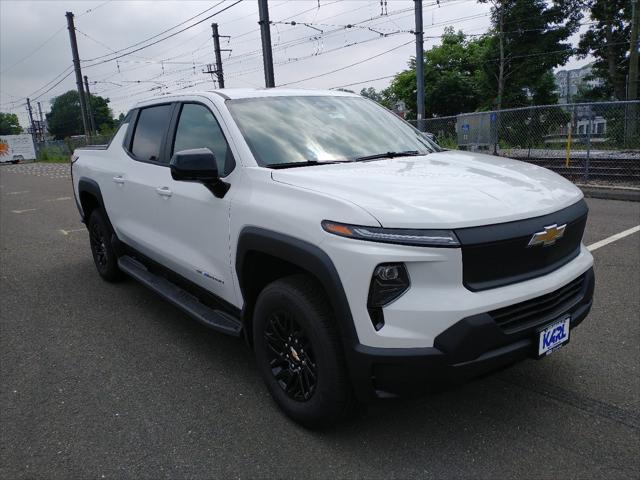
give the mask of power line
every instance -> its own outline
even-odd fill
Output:
[[[142,44],[146,43],[147,41],[152,40],[182,25],[215,8],[226,1],[222,0],[221,1],[212,6],[185,20],[157,34],[152,36],[133,44],[118,50],[113,50],[111,49],[113,53],[120,53]],[[111,54],[104,55],[88,59],[84,59],[83,62],[93,62],[107,57],[111,55]],[[191,26],[190,28],[212,17],[208,17]]]
[[[72,74],[74,73],[74,70],[71,70],[62,78],[48,89],[34,97],[32,99],[36,100],[40,98],[44,95],[52,90],[52,89],[56,87]]]
[[[243,0],[238,0],[232,4],[213,14],[193,24],[156,41],[133,50],[108,59],[104,60],[85,66],[85,68],[90,68],[102,64],[107,63],[120,58],[130,55],[137,52],[150,47],[175,36],[221,13],[231,8],[241,2]]]
[[[45,46],[56,36],[66,28],[66,26],[62,26],[61,28],[57,30],[41,44],[37,47],[30,53],[16,62],[2,70],[0,73],[4,74],[4,73],[30,58],[39,51]]]
[[[403,43],[383,52],[353,63],[343,67],[319,74],[302,79],[290,82],[278,85],[280,86],[285,86],[290,85],[317,78],[338,72],[361,64],[384,55],[391,52],[410,44],[413,43],[413,39],[411,41]]]
[[[77,18],[79,18],[92,12],[100,8],[114,0],[107,0],[100,4],[95,7],[87,9],[86,11],[78,15]]]
[[[395,77],[398,74],[392,74],[394,75],[389,75],[375,78],[357,82],[331,87],[330,89],[337,89],[351,86],[358,85],[370,82],[386,79]]]
[[[28,97],[34,97],[40,90],[45,89],[45,88],[53,83],[70,70],[72,73],[73,65],[70,65],[44,85],[36,90],[30,94],[25,96],[25,98]],[[70,73],[70,72],[64,77],[65,79]]]

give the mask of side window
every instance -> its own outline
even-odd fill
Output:
[[[169,123],[171,119],[172,105],[167,104],[145,108],[140,110],[137,122],[133,136],[132,149],[132,153],[136,158],[146,161],[159,161],[162,144],[163,139],[168,130]]]
[[[172,153],[183,150],[199,148],[209,148],[215,155],[220,176],[225,176],[231,172],[235,165],[234,159],[218,123],[211,111],[202,105],[196,104],[184,104],[181,111],[176,132]]]

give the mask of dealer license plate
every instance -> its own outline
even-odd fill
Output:
[[[538,351],[538,356],[543,356],[548,355],[565,344],[569,341],[570,317],[568,316],[561,320],[553,323],[539,332]]]

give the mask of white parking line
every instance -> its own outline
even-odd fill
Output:
[[[30,209],[16,210],[12,210],[12,213],[20,214],[28,212],[36,211],[38,209],[36,208],[32,208]]]
[[[75,229],[66,230],[62,229],[59,229],[59,232],[64,235],[67,236],[71,233],[77,232],[84,231],[87,229],[85,228],[79,228]]]
[[[16,191],[12,192],[8,192],[4,194],[6,195],[17,195],[22,194],[29,193],[29,191]]]
[[[46,202],[53,202],[69,200],[73,197],[57,197],[59,198],[51,199],[46,200]]]
[[[640,225],[636,226],[616,234],[587,246],[587,249],[592,252],[600,248],[630,235],[636,233],[640,231]]]

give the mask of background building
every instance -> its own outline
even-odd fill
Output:
[[[589,78],[592,71],[592,65],[588,64],[580,68],[568,70],[561,70],[555,73],[555,80],[557,91],[559,98],[559,103],[571,103],[571,98],[577,94],[581,86],[594,87],[601,85],[602,81],[598,79]]]

